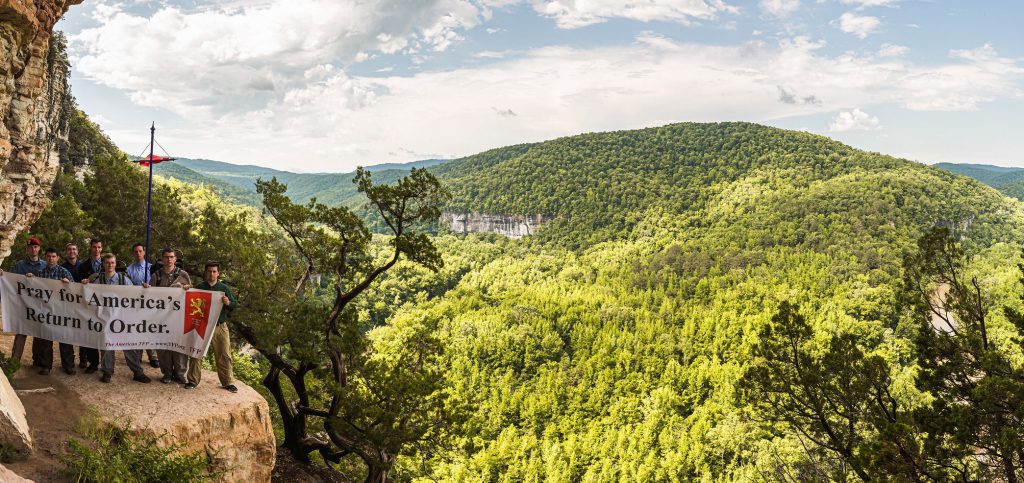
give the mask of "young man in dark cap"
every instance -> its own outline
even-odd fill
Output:
[[[40,241],[35,237],[30,237],[26,246],[26,257],[18,261],[10,272],[23,275],[34,274],[46,266],[45,262],[39,258],[41,246]],[[14,339],[11,358],[20,359],[22,355],[27,336],[22,334],[17,334]],[[51,371],[47,368],[52,366],[52,348],[51,351],[51,359],[48,363],[44,363],[37,358],[36,348],[36,343],[34,338],[33,347],[33,365],[41,367],[40,373],[45,375]]]

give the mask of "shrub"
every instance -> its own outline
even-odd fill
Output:
[[[21,368],[21,361],[15,358],[8,358],[4,352],[0,351],[0,368],[9,380],[11,379],[16,372]]]
[[[210,471],[212,458],[204,452],[182,453],[180,445],[159,446],[157,436],[135,434],[129,430],[130,421],[119,424],[108,424],[92,414],[84,418],[77,431],[79,438],[73,437],[69,439],[71,455],[64,459],[65,473],[76,482],[131,483],[166,483],[211,481],[216,475]]]

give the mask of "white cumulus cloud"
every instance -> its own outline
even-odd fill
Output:
[[[910,50],[908,47],[901,45],[885,43],[880,46],[878,53],[879,57],[900,57],[906,54]]]
[[[1020,96],[1021,68],[987,48],[953,52],[947,65],[918,66],[901,61],[845,54],[834,57],[820,53],[823,43],[800,37],[774,44],[754,43],[737,46],[714,46],[676,42],[646,33],[629,46],[593,48],[549,47],[530,50],[484,65],[405,76],[371,77],[350,75],[339,69],[315,69],[316,82],[294,87],[256,109],[233,115],[197,117],[188,132],[165,132],[165,146],[175,144],[180,152],[201,153],[204,157],[239,162],[259,162],[307,171],[348,170],[357,165],[417,159],[412,153],[466,155],[497,146],[548,139],[581,132],[637,128],[679,121],[768,120],[825,112],[851,106],[893,103],[915,110],[969,110],[979,103],[1005,96]],[[836,118],[833,130],[878,127],[876,118],[855,109]]]
[[[839,27],[843,32],[851,34],[863,39],[865,38],[879,27],[880,21],[877,17],[869,16],[861,16],[851,12],[846,12],[839,17]]]
[[[856,108],[851,111],[840,112],[829,124],[829,130],[833,132],[840,132],[856,130],[874,130],[881,127],[879,119],[866,113],[858,108]]]
[[[841,0],[841,4],[852,5],[857,5],[861,7],[869,7],[886,6],[890,6],[896,4],[898,0]]]
[[[780,17],[788,15],[797,10],[800,6],[800,0],[760,0],[760,8],[765,12],[772,15]]]
[[[193,11],[165,5],[148,17],[129,13],[116,4],[99,4],[96,9],[101,25],[71,35],[76,70],[95,82],[127,92],[137,105],[162,107],[192,115],[213,114],[258,108],[287,90],[304,84],[307,70],[325,64],[343,64],[367,60],[372,52],[390,53],[444,50],[460,38],[458,31],[478,25],[485,13],[467,0],[425,0],[411,3],[399,0],[368,2],[353,0],[255,0],[225,4],[203,5]]]
[[[428,62],[412,75],[383,67],[372,74],[356,75],[351,63],[394,51],[414,55],[447,47],[470,28],[485,27],[487,11],[500,1],[426,0],[413,5],[395,0],[388,4],[350,0],[250,0],[226,6],[215,2],[194,11],[162,6],[151,16],[136,15],[111,5],[99,25],[71,36],[78,73],[97,83],[124,93],[139,106],[159,106],[185,121],[163,130],[161,143],[176,154],[305,171],[347,171],[359,165],[412,160],[424,155],[466,155],[494,147],[591,131],[637,128],[681,121],[767,121],[848,110],[853,106],[894,105],[916,110],[971,110],[996,99],[1023,98],[1024,69],[1018,59],[1003,57],[992,46],[950,51],[947,60],[921,65],[899,56],[849,52],[829,54],[820,40],[798,36],[775,42],[758,40],[729,46],[679,41],[647,31],[624,43],[594,47],[554,46],[482,53],[461,67],[432,68]],[[133,114],[104,111],[111,124],[107,131],[120,146],[136,148],[139,133],[125,131]],[[579,10],[600,13],[599,1]],[[856,110],[846,112],[856,122]]]
[[[624,18],[647,22],[655,20],[673,22],[686,25],[696,20],[710,20],[715,18],[721,13],[738,13],[738,9],[725,3],[721,0],[531,0],[534,10],[543,15],[554,19],[559,28],[576,28],[604,22],[612,18]]]

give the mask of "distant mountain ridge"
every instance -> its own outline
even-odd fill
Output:
[[[1007,195],[1024,201],[1024,168],[1008,167],[981,164],[963,163],[937,163],[936,167],[958,174],[970,177],[994,188]]]
[[[928,192],[897,173],[945,184],[956,180],[942,175],[950,172],[966,176],[1017,198],[1024,197],[1024,169],[972,164],[940,164],[933,167],[862,151],[821,136],[746,123],[681,123],[647,129],[583,134],[541,142],[500,147],[462,158],[370,166],[376,183],[394,183],[414,167],[425,167],[438,176],[454,195],[444,210],[451,213],[541,217],[552,222],[551,228],[537,232],[579,246],[623,236],[652,208],[673,213],[714,213],[723,196],[731,196],[740,205],[774,190],[802,188],[782,197],[799,197],[808,187],[832,185],[845,178],[856,179],[868,191],[871,183],[906,185],[905,189]],[[237,202],[258,207],[261,203],[255,192],[255,179],[275,177],[288,186],[288,195],[300,203],[314,197],[326,204],[358,208],[366,202],[352,182],[355,173],[295,173],[252,165],[239,165],[204,159],[185,159],[157,165],[156,173],[195,184],[205,184],[220,195]],[[806,205],[823,214],[836,212],[826,199],[806,199]],[[831,188],[847,197],[856,195],[837,185]],[[779,213],[794,210],[792,206],[777,206]],[[734,190],[754,190],[744,195]]]
[[[506,147],[451,161],[433,169],[452,192],[451,211],[531,216],[544,215],[554,220],[538,233],[539,237],[578,247],[629,236],[652,213],[683,214],[685,221],[672,220],[695,231],[720,222],[722,233],[736,234],[735,226],[759,227],[765,240],[772,238],[778,224],[807,219],[804,233],[791,243],[827,243],[819,232],[831,217],[861,217],[861,224],[883,231],[884,223],[875,223],[874,217],[904,218],[903,226],[926,226],[932,224],[960,224],[979,208],[936,192],[962,192],[962,199],[978,196],[977,205],[996,203],[995,193],[973,181],[927,165],[854,148],[826,137],[743,122],[715,123],[681,123],[636,130],[588,133],[537,143]],[[918,209],[906,210],[911,194]],[[946,200],[940,204],[928,199],[934,195]]]
[[[194,184],[206,185],[219,195],[242,204],[259,207],[261,203],[255,189],[256,180],[274,177],[288,186],[288,193],[293,200],[304,202],[313,197],[326,204],[355,207],[364,202],[353,183],[354,173],[296,173],[252,165],[240,165],[205,159],[181,158],[173,162],[156,164],[154,170],[155,174]],[[436,166],[447,161],[442,159],[431,159],[402,163],[389,163],[365,167],[375,175],[375,182],[390,183],[396,181],[413,168],[423,168]]]

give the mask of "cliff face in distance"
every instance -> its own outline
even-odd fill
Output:
[[[17,234],[35,221],[45,206],[58,166],[57,140],[66,136],[66,127],[62,128],[60,121],[66,93],[66,64],[55,62],[49,56],[54,25],[71,5],[79,4],[83,0],[0,0],[0,260],[10,255],[12,242]]]
[[[502,235],[511,239],[517,239],[535,234],[542,226],[550,221],[550,217],[538,214],[538,215],[529,216],[500,214],[444,212],[441,218],[441,224],[448,227],[451,232],[457,234],[480,233],[492,233]]]

